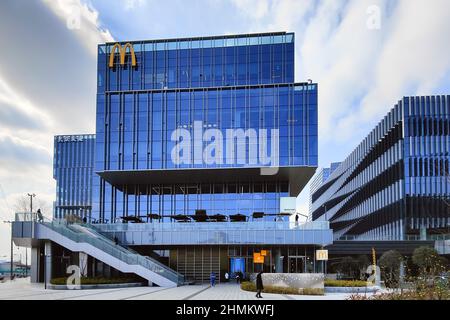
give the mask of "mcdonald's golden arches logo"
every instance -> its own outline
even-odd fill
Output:
[[[129,49],[131,56],[131,63],[134,68],[137,64],[136,57],[134,49],[131,43],[126,43],[123,47],[120,43],[116,43],[112,48],[109,59],[109,67],[112,68],[114,67],[114,60],[117,49],[119,51],[120,59],[120,65],[125,65],[125,59],[127,51],[127,49]]]

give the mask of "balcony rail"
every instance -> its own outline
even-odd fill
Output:
[[[345,235],[340,237],[337,241],[435,241],[450,240],[450,234],[436,234],[434,235],[427,235],[426,239],[421,239],[421,235],[405,235],[404,239],[399,239],[398,237],[388,236],[379,237],[375,238],[369,237],[362,237],[358,235]]]
[[[316,221],[300,223],[279,221],[275,222],[269,221],[251,221],[249,222],[191,222],[187,223],[173,222],[160,222],[133,224],[120,223],[112,224],[95,224],[95,228],[104,232],[109,232],[113,231],[117,232],[130,230],[135,231],[210,231],[233,230],[237,231],[266,230],[329,230],[329,221]]]

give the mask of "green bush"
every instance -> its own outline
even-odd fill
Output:
[[[366,281],[356,280],[336,280],[326,279],[324,285],[325,283],[325,287],[365,287],[367,286],[367,282]]]
[[[266,286],[264,286],[263,293],[285,294],[304,295],[324,295],[324,291],[323,289],[315,288],[308,288],[300,289],[289,287]],[[256,286],[254,282],[247,281],[241,283],[241,289],[245,291],[257,292],[256,291]]]
[[[95,278],[90,278],[82,277],[80,280],[80,284],[83,285],[87,285],[108,284],[114,284],[131,283],[135,283],[140,282],[135,279],[129,278],[99,278],[101,277]],[[67,277],[63,277],[61,278],[57,278],[51,279],[50,283],[54,285],[66,285],[67,283]]]

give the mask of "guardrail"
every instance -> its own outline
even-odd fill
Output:
[[[317,221],[301,223],[276,221],[278,222],[266,221],[251,221],[249,222],[190,222],[186,223],[174,222],[163,222],[141,223],[125,223],[103,224],[98,224],[92,225],[97,229],[103,232],[118,231],[127,231],[131,229],[134,231],[202,231],[227,230],[241,230],[245,231],[256,230],[328,230],[330,225],[328,221]]]
[[[127,249],[116,244],[100,234],[96,237],[80,231],[76,231],[64,222],[62,221],[54,221],[50,222],[45,222],[42,224],[64,236],[78,243],[87,243],[120,260],[130,265],[140,265],[147,269],[159,274],[168,279],[176,283],[182,283],[184,276],[174,271],[163,264],[149,257],[145,257],[136,253],[131,252]],[[89,231],[94,232],[91,228]]]
[[[392,237],[386,236],[382,237],[378,237],[375,239],[368,237],[367,238],[356,235],[348,235],[342,236],[337,240],[340,241],[435,241],[450,240],[450,234],[441,234],[437,235],[427,235],[426,239],[421,239],[421,235],[406,235],[404,239],[400,239],[396,237]]]

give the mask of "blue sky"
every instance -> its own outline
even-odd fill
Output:
[[[53,134],[95,132],[96,45],[105,41],[184,37],[274,31],[292,31],[296,33],[296,81],[311,79],[319,84],[319,166],[344,159],[402,96],[411,95],[450,94],[450,4],[449,0],[327,0],[165,0],[1,0],[0,5],[0,39],[10,47],[0,52],[0,221],[11,219],[19,197],[29,192],[35,192],[50,216],[55,190],[52,172]],[[0,223],[0,256],[8,254],[9,238],[8,225]],[[301,212],[308,212],[307,187],[297,201]]]

